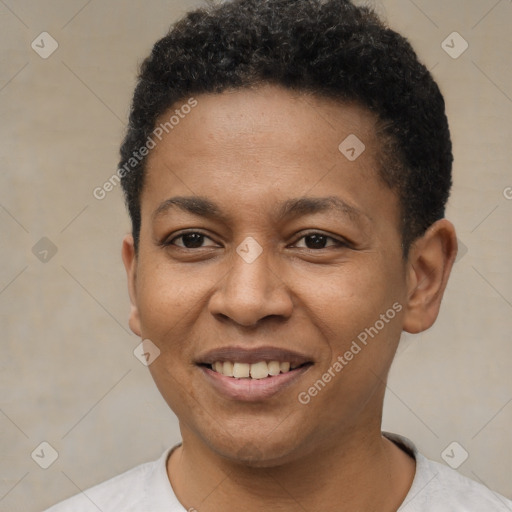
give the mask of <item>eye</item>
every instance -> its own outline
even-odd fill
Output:
[[[186,249],[190,249],[215,246],[216,244],[208,237],[204,234],[200,232],[187,232],[179,235],[163,243],[167,246],[174,245]],[[213,242],[209,245],[203,245],[204,241],[208,241]],[[177,241],[181,241],[181,243],[177,243]]]
[[[166,246],[174,246],[186,249],[196,249],[206,247],[213,247],[217,245],[214,241],[202,232],[194,231],[190,231],[178,235],[162,243]],[[331,247],[348,247],[348,243],[320,232],[311,232],[300,237],[294,245],[296,247],[314,250],[319,250]]]
[[[312,232],[304,235],[300,238],[298,240],[294,245],[300,247],[299,242],[304,239],[304,246],[301,247],[315,250],[318,249],[324,249],[330,247],[347,247],[348,245],[346,242],[339,240],[322,233],[316,232]],[[334,242],[330,245],[326,245],[330,242]]]

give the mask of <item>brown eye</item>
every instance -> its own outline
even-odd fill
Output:
[[[309,233],[300,238],[296,244],[297,246],[309,249],[324,249],[330,247],[334,247],[345,246],[346,244],[341,241],[327,235],[320,233]],[[302,240],[304,240],[304,245],[301,246],[297,243]]]
[[[305,237],[304,237],[307,247],[313,249],[318,249],[325,248],[328,238],[327,236],[314,234],[313,235],[309,235]]]
[[[204,242],[208,240],[212,241],[205,235],[201,233],[197,232],[187,232],[189,233],[184,233],[176,237],[169,241],[166,245],[173,245],[187,249],[193,249],[198,248],[205,247]],[[181,243],[177,243],[175,242],[181,239]],[[212,243],[210,246],[215,244]]]

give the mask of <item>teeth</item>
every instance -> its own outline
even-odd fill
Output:
[[[226,361],[223,363],[223,367],[221,372],[218,372],[226,376],[232,377],[234,376],[233,369],[234,366],[232,362]]]
[[[212,364],[212,369],[216,372],[228,377],[241,378],[263,379],[271,376],[275,376],[281,373],[286,373],[293,369],[298,368],[299,364],[292,365],[288,362],[271,361],[267,363],[268,362],[263,361],[251,364],[226,361],[222,362],[218,361]]]
[[[278,375],[279,375],[280,371],[280,363],[277,361],[272,361],[268,363],[268,374],[273,376]]]
[[[268,366],[266,362],[257,362],[259,363],[251,364],[250,367],[250,376],[254,379],[262,379],[268,377]]]
[[[250,365],[246,363],[237,363],[235,362],[233,366],[233,376],[236,378],[244,378],[249,377],[250,373]]]

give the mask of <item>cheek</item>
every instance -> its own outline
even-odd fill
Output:
[[[307,378],[297,397],[299,403],[314,409],[317,422],[337,428],[342,424],[348,425],[360,417],[364,410],[373,411],[379,409],[389,369],[395,353],[401,330],[401,316],[403,309],[399,301],[391,301],[390,297],[378,293],[367,283],[366,294],[355,295],[348,293],[338,293],[337,298],[323,304],[322,320],[329,324],[329,331],[322,330],[329,342],[329,354]]]
[[[357,335],[359,331],[379,318],[380,314],[385,312],[395,301],[389,291],[394,288],[392,274],[376,261],[370,261],[370,257],[362,257],[359,262],[349,262],[335,269],[330,269],[323,275],[308,275],[303,272],[298,273],[295,277],[296,285],[294,289],[298,297],[299,304],[304,304],[305,308],[321,325],[321,329],[326,331],[334,341],[338,339],[342,341]]]
[[[158,271],[158,268],[144,273],[140,280],[141,284],[138,291],[139,304],[138,304],[141,321],[142,335],[150,338],[153,336],[160,339],[165,331],[170,330],[177,324],[182,316],[182,312],[184,305],[183,288],[177,280],[166,279],[165,274]]]
[[[366,395],[385,378],[393,357],[401,331],[401,321],[403,308],[401,280],[398,270],[385,265],[383,261],[366,261],[360,265],[347,265],[332,273],[329,279],[314,279],[301,288],[303,295],[308,297],[308,309],[309,321],[313,321],[328,347],[315,372],[311,374],[307,384],[314,387],[303,390],[311,397],[321,393],[323,396],[317,402],[343,402],[350,408],[358,406],[356,402]],[[331,392],[323,393],[324,385]],[[368,255],[365,260],[373,259],[373,255]],[[350,390],[350,396],[346,395],[346,390]],[[302,278],[301,285],[307,282]]]
[[[182,384],[189,379],[189,373],[193,366],[193,361],[199,350],[205,350],[204,341],[205,334],[209,334],[212,321],[207,310],[209,298],[220,276],[210,267],[202,265],[172,265],[162,254],[151,254],[151,256],[141,260],[137,295],[142,337],[150,340],[160,349],[160,357],[149,367],[159,386],[166,386],[165,381],[169,380],[167,389],[176,389],[176,382],[170,382],[176,379]]]
[[[192,267],[182,268],[173,267],[162,257],[158,255],[151,255],[141,260],[140,271],[138,276],[137,285],[138,308],[140,314],[143,333],[157,335],[157,338],[162,338],[162,334],[171,332],[185,322],[189,314],[192,315],[200,305],[209,286],[208,279],[202,279],[204,272],[194,271]]]
[[[172,269],[167,262],[156,263],[155,259],[149,260],[146,266],[142,265],[138,278],[138,289],[137,293],[142,335],[146,339],[150,339],[159,349],[159,355],[149,366],[152,377],[165,400],[175,413],[184,417],[192,412],[198,400],[195,389],[190,383],[190,375],[194,353],[197,348],[193,341],[201,337],[193,332],[199,313],[204,306],[204,297],[210,285],[207,280],[201,279],[189,273]]]

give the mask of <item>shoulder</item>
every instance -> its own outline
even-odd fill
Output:
[[[136,512],[150,510],[157,512],[162,504],[168,512],[184,510],[178,504],[166,475],[165,465],[168,455],[173,450],[166,450],[158,460],[142,464],[78,494],[49,508],[44,512],[96,512],[100,510],[104,512]]]
[[[410,492],[399,512],[429,511],[444,512],[462,511],[467,512],[479,512],[483,510],[497,512],[512,512],[512,501],[498,494],[481,484],[464,476],[452,469],[436,462],[427,459],[419,453],[417,459],[417,474],[418,484],[415,489],[410,488],[415,492]]]
[[[480,512],[484,511],[501,512],[512,512],[512,502],[506,498],[475,481],[442,464],[430,460],[420,454],[412,442],[402,436],[385,433],[386,437],[414,454],[416,461],[416,473],[411,488],[398,512]]]

